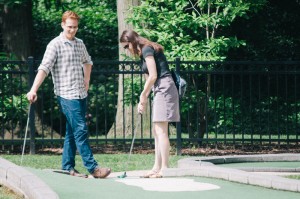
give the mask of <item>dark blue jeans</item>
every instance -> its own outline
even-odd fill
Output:
[[[62,169],[70,171],[75,168],[75,161],[76,149],[77,149],[82,158],[83,163],[87,170],[92,173],[98,165],[93,156],[90,146],[88,142],[88,135],[85,116],[86,112],[86,99],[75,99],[71,100],[62,98],[58,96],[57,99],[60,106],[61,110],[66,117],[66,133],[64,143],[62,159]]]

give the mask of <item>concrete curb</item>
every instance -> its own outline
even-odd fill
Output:
[[[264,162],[287,161],[300,161],[300,154],[270,154],[265,155],[246,155],[226,156],[204,157],[187,158],[178,161],[178,168],[167,169],[163,171],[163,175],[167,177],[192,176],[197,176],[217,178],[240,183],[254,185],[281,190],[291,191],[296,192],[300,192],[300,180],[289,179],[278,176],[269,176],[271,175],[253,173],[245,171],[238,169],[226,168],[217,166],[217,164],[245,162]],[[272,168],[272,171],[268,168],[262,169],[264,168],[250,168],[249,171],[263,171],[267,172],[274,171],[280,172],[284,171],[284,172],[288,171],[299,172],[300,164],[299,168],[291,169],[285,171],[281,168]]]
[[[59,198],[57,194],[45,183],[40,179],[25,169],[10,162],[0,157],[0,183],[9,188],[22,195],[26,198],[33,199],[57,199]]]

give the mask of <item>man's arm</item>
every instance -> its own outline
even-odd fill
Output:
[[[90,78],[92,67],[92,65],[90,64],[84,64],[83,70],[84,72],[84,82],[86,91],[88,91],[89,87]]]
[[[31,104],[37,100],[37,92],[40,86],[43,82],[45,78],[47,75],[45,71],[41,70],[39,70],[36,76],[33,84],[30,91],[27,94],[27,98]]]

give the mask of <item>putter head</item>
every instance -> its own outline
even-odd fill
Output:
[[[126,172],[123,172],[125,173],[117,177],[119,178],[123,178],[127,177]]]

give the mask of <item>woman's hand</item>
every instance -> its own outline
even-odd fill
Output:
[[[142,92],[140,96],[140,103],[144,105],[145,104],[147,103],[147,95]]]
[[[139,114],[143,114],[143,113],[145,110],[145,106],[140,103],[138,105],[138,112]]]
[[[141,93],[140,97],[140,101],[138,105],[138,113],[143,114],[143,113],[146,109],[147,100],[147,96],[143,93]]]
[[[141,115],[146,109],[146,106],[148,97],[154,84],[157,79],[156,63],[155,62],[154,56],[147,56],[145,59],[147,67],[149,74],[147,75],[146,73],[146,81],[144,87],[144,89],[140,96],[140,101],[138,105],[138,111]]]

